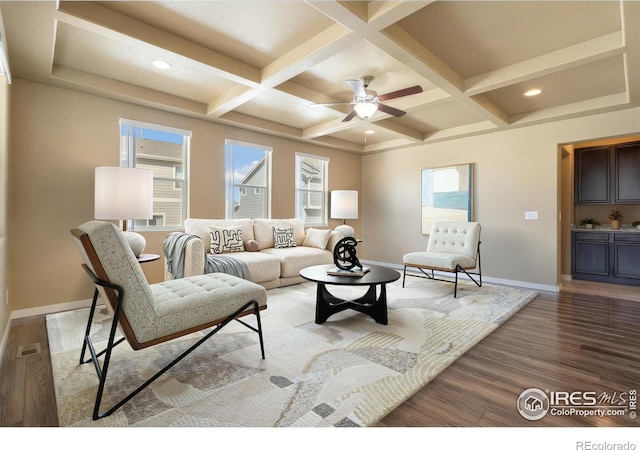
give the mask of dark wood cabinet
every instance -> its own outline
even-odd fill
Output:
[[[640,234],[631,234],[615,233],[613,237],[614,262],[613,273],[614,276],[637,281],[640,283]]]
[[[608,277],[610,273],[609,269],[610,265],[609,258],[609,233],[581,232],[576,232],[574,235],[574,253],[573,257],[574,265],[573,276],[578,275]]]
[[[632,142],[618,145],[583,148],[576,151],[575,158],[575,204],[608,204],[623,203],[627,204],[640,203],[640,142]]]
[[[588,232],[574,231],[572,238],[572,278],[577,279],[640,286],[640,233],[632,232]]]
[[[614,148],[615,164],[614,162],[615,172],[615,202],[620,203],[640,203],[640,141],[627,144],[619,145]]]
[[[609,147],[591,147],[589,148],[579,149],[576,154],[575,195],[576,203],[611,203],[610,191],[611,181],[611,160]]]

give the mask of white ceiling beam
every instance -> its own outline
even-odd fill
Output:
[[[261,84],[264,86],[273,87],[285,82],[354,44],[355,38],[349,31],[339,24],[335,24],[308,40],[274,61],[261,70]]]
[[[372,43],[388,53],[394,55],[398,60],[435,85],[449,94],[454,99],[485,119],[490,121],[498,126],[505,127],[509,122],[509,115],[496,105],[488,106],[488,101],[480,103],[464,93],[464,81],[461,76],[416,40],[397,24],[385,29],[384,34],[378,35]]]
[[[363,146],[352,142],[329,136],[323,136],[312,140],[313,143],[322,145],[333,148],[360,154],[363,152]]]
[[[236,85],[235,87],[227,91],[209,104],[207,108],[207,115],[210,117],[220,117],[247,102],[253,99],[259,95],[262,91],[243,85]]]
[[[548,108],[536,111],[516,115],[512,117],[512,126],[518,126],[536,124],[582,116],[612,111],[628,106],[628,100],[627,93],[624,92],[568,104]]]
[[[465,94],[472,96],[484,93],[511,85],[600,60],[623,53],[625,49],[622,32],[619,31],[573,45],[521,62],[472,77],[464,81]]]
[[[418,143],[422,142],[424,138],[423,133],[395,122],[388,120],[380,120],[375,122],[375,126],[380,127],[392,133],[408,140],[414,143]]]
[[[640,105],[640,28],[638,25],[640,22],[640,2],[621,2],[620,6],[621,10],[623,37],[627,51],[624,56],[624,60],[625,80],[628,97],[628,101],[635,106]]]
[[[499,128],[490,121],[482,121],[474,123],[436,131],[425,135],[424,142],[434,142],[447,140],[480,134],[495,131]]]
[[[301,138],[302,134],[300,130],[296,128],[271,121],[251,116],[233,111],[232,111],[216,120],[236,126],[243,125],[241,127],[271,134],[293,138]]]
[[[151,105],[185,113],[201,115],[206,112],[206,105],[202,103],[154,90],[107,78],[65,67],[54,65],[51,72],[51,78],[82,87],[90,86],[93,92],[101,92],[107,97],[112,98],[116,96],[122,100],[130,101],[143,102],[147,105]]]
[[[390,140],[386,141],[377,143],[368,144],[364,146],[363,151],[365,153],[371,153],[391,150],[406,147],[413,146],[417,143],[410,139],[398,138]]]
[[[358,121],[354,119],[350,121],[346,122],[342,122],[342,119],[335,119],[330,121],[322,123],[318,125],[312,126],[307,128],[302,131],[302,136],[307,139],[314,139],[328,134],[332,134],[341,131],[353,128],[359,125]]]

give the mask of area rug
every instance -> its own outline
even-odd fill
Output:
[[[531,290],[485,284],[482,288],[464,284],[459,285],[458,298],[453,299],[451,283],[410,278],[403,289],[400,280],[387,286],[389,324],[380,325],[364,314],[349,310],[338,313],[320,325],[315,324],[315,283],[308,283],[268,290],[268,309],[262,313],[266,358],[261,360],[257,335],[236,322],[209,340],[113,414],[96,422],[91,419],[98,380],[93,364],[80,365],[78,361],[88,309],[73,310],[46,316],[60,426],[159,427],[361,427],[374,425],[534,298],[537,292]],[[170,360],[181,349],[197,338],[198,334],[135,352],[124,342],[113,353],[103,403],[107,407],[114,404]],[[93,338],[95,343],[106,341],[109,321],[103,307],[95,318]],[[362,288],[334,287],[329,291],[343,298],[356,298],[363,294]]]

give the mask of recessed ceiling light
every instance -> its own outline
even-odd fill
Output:
[[[369,129],[367,130],[366,131],[365,129],[364,134],[372,135],[370,134],[375,134],[375,130]]]
[[[525,92],[524,95],[525,96],[531,97],[532,96],[536,96],[542,93],[542,91],[543,90],[535,88],[537,89],[532,89]]]
[[[155,67],[161,69],[169,69],[171,68],[171,64],[163,60],[153,60],[152,62]]]

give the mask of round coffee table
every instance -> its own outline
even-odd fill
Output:
[[[397,280],[401,277],[398,271],[383,267],[370,265],[369,271],[362,276],[351,276],[331,275],[326,272],[337,267],[332,264],[311,266],[303,269],[299,273],[301,277],[317,283],[316,306],[316,312],[315,323],[319,324],[324,323],[332,314],[348,309],[352,309],[370,316],[377,322],[385,325],[388,323],[387,312],[386,284]],[[362,297],[352,300],[348,300],[337,298],[327,290],[326,285],[357,286],[369,286],[368,290]],[[376,295],[378,284],[380,288],[380,294]]]

